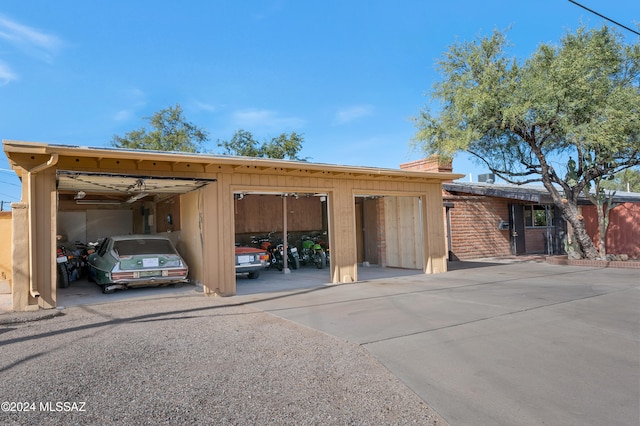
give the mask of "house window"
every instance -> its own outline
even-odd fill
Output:
[[[528,227],[549,227],[554,225],[553,209],[549,206],[543,205],[528,205],[524,206],[525,226]]]

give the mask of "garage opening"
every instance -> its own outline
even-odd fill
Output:
[[[329,265],[330,261],[329,240],[329,223],[327,209],[327,195],[318,193],[261,193],[245,191],[236,191],[234,195],[236,261],[236,286],[237,294],[248,294],[309,287],[330,283]],[[266,266],[261,266],[258,260],[259,256],[266,256]],[[285,234],[288,248],[285,256]]]
[[[120,174],[94,173],[62,170],[57,172],[57,185],[58,205],[56,231],[59,249],[64,247],[65,255],[76,257],[80,256],[86,262],[87,253],[96,249],[101,241],[108,237],[137,234],[148,235],[162,235],[168,237],[188,264],[188,253],[183,253],[181,242],[183,223],[197,221],[197,218],[185,217],[181,207],[183,196],[216,181],[213,179],[164,177]],[[104,302],[101,290],[96,284],[89,282],[85,263],[81,268],[71,268],[69,279],[68,288],[58,280],[58,302],[62,307],[81,303],[83,298],[97,297]],[[150,292],[129,290],[127,298],[138,295],[150,295]]]

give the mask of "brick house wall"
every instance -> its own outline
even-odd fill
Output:
[[[508,200],[495,197],[468,195],[462,196],[456,196],[444,191],[444,201],[454,202],[454,207],[449,210],[451,223],[451,245],[452,259],[464,260],[468,259],[490,257],[502,257],[511,255],[509,230],[498,230],[499,222],[509,220]]]
[[[449,192],[443,189],[443,199],[445,203],[454,206],[448,208],[450,224],[444,228],[452,235],[446,237],[451,241],[450,254],[450,260],[465,260],[477,258],[500,257],[508,257],[513,255],[511,244],[511,229],[499,230],[500,222],[509,222],[510,216],[510,204],[532,204],[532,201],[527,202],[520,198],[514,198],[468,193],[461,191]],[[549,244],[554,248],[556,228],[552,227],[524,227],[524,253],[529,254],[547,253]],[[399,165],[403,169],[416,170],[434,172],[451,172],[451,162],[437,156],[432,156],[427,158]],[[445,206],[444,211],[445,221],[447,208]]]
[[[422,159],[400,164],[400,168],[404,170],[415,170],[429,172],[433,172],[452,173],[452,160],[446,159],[437,155],[432,155],[432,156]]]

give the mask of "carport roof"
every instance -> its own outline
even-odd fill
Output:
[[[140,162],[147,161],[161,161],[175,165],[187,163],[200,165],[203,171],[208,172],[210,167],[217,166],[228,166],[238,169],[245,170],[252,169],[256,171],[273,170],[286,174],[293,172],[321,173],[327,175],[343,177],[396,177],[413,179],[438,183],[463,177],[459,174],[430,172],[328,164],[299,161],[233,156],[145,150],[136,150],[99,147],[86,147],[7,140],[3,140],[3,147],[12,167],[21,175],[20,167],[31,172],[45,162],[55,163],[59,157],[91,158],[99,162],[108,159],[135,160]],[[40,156],[35,160],[34,155]]]

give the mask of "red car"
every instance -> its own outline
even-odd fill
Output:
[[[259,277],[260,271],[269,266],[269,255],[265,250],[258,248],[243,246],[235,246],[235,262],[236,274],[248,273],[248,278],[255,279]]]

